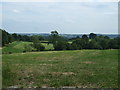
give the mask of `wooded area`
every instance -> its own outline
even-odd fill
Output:
[[[41,42],[49,44],[53,44],[54,48],[54,50],[73,50],[90,49],[120,49],[120,37],[114,38],[110,38],[107,36],[96,36],[98,35],[94,33],[90,33],[88,37],[86,34],[82,35],[82,37],[76,36],[78,37],[74,38],[68,39],[62,36],[61,37],[57,31],[52,31],[50,35],[46,38],[47,37],[35,35],[31,36],[16,34],[17,33],[10,34],[4,30],[0,29],[2,32],[2,46],[4,46],[15,41],[23,41],[32,42],[34,43],[29,46],[24,46],[29,49],[31,48],[29,47],[33,47],[36,48],[36,51],[44,51],[45,47],[41,44]],[[24,52],[26,52],[25,50]]]

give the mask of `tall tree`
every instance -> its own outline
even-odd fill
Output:
[[[35,35],[31,38],[33,38],[33,47],[37,49],[37,51],[42,51],[46,48],[40,43],[38,36],[36,35]]]
[[[88,39],[88,37],[85,33],[84,35],[82,35],[83,40],[84,39]]]
[[[92,33],[90,33],[89,36],[90,39],[94,39],[98,36],[96,34]]]
[[[50,37],[50,42],[52,42],[54,44],[62,38],[60,37],[58,32],[56,31],[52,31]]]

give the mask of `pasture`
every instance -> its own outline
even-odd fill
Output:
[[[3,54],[2,58],[2,62],[3,66],[2,65],[3,81],[3,88],[12,87],[27,88],[34,87],[32,88],[41,87],[71,87],[90,88],[117,88],[118,82],[118,50],[79,50],[59,51],[53,51],[37,52],[33,52],[21,53],[22,49],[22,45],[18,45],[21,43],[12,43],[15,45],[11,45],[2,49],[6,52],[10,49],[4,49],[10,47],[13,52],[15,53],[11,54]]]
[[[21,53],[25,50],[24,46],[27,45],[29,45],[33,43],[31,42],[26,42],[20,41],[16,41],[7,45],[5,46],[7,47],[3,47],[2,52],[4,54],[8,54],[9,52],[16,53]],[[45,50],[53,50],[54,49],[52,44],[50,44],[48,45],[47,43],[43,43],[41,44],[45,46]],[[34,48],[33,49],[34,51]]]

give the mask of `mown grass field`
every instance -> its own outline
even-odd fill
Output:
[[[73,87],[92,88],[117,88],[118,84],[118,50],[70,50],[68,51],[53,51],[37,52],[19,53],[7,54],[3,54],[2,60],[3,66],[3,88],[14,86],[15,87],[19,87],[24,88],[33,87]],[[16,44],[15,47],[17,47]]]
[[[23,41],[20,42],[16,41],[12,43],[7,45],[6,47],[3,47],[2,52],[4,54],[8,54],[9,52],[16,53],[21,53],[26,49],[24,48],[26,44],[27,45],[32,44],[32,42],[21,42]],[[45,46],[45,50],[53,50],[54,49],[52,44],[49,44],[49,45],[45,43],[43,43],[41,44]],[[34,48],[33,47],[33,49],[34,49]]]

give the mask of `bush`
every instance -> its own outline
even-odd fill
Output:
[[[81,49],[81,48],[80,44],[79,47],[76,43],[72,43],[71,46],[70,50],[71,49],[72,50],[77,50]]]
[[[87,39],[83,39],[79,38],[81,39],[76,39],[76,40],[72,42],[72,46],[75,47],[77,47],[77,49],[87,49],[88,47],[88,40]]]
[[[92,40],[89,42],[88,49],[102,49],[102,47],[97,43],[99,42],[94,41],[96,40]]]
[[[12,54],[12,52],[9,52],[9,54]]]
[[[26,53],[25,49],[23,52],[24,53]]]
[[[55,50],[67,50],[68,49],[67,45],[68,47],[68,43],[65,41],[64,41],[60,40],[62,41],[57,41],[57,42],[53,44]]]
[[[39,51],[44,51],[45,49],[45,47],[40,43],[36,43],[33,45],[36,50]]]

